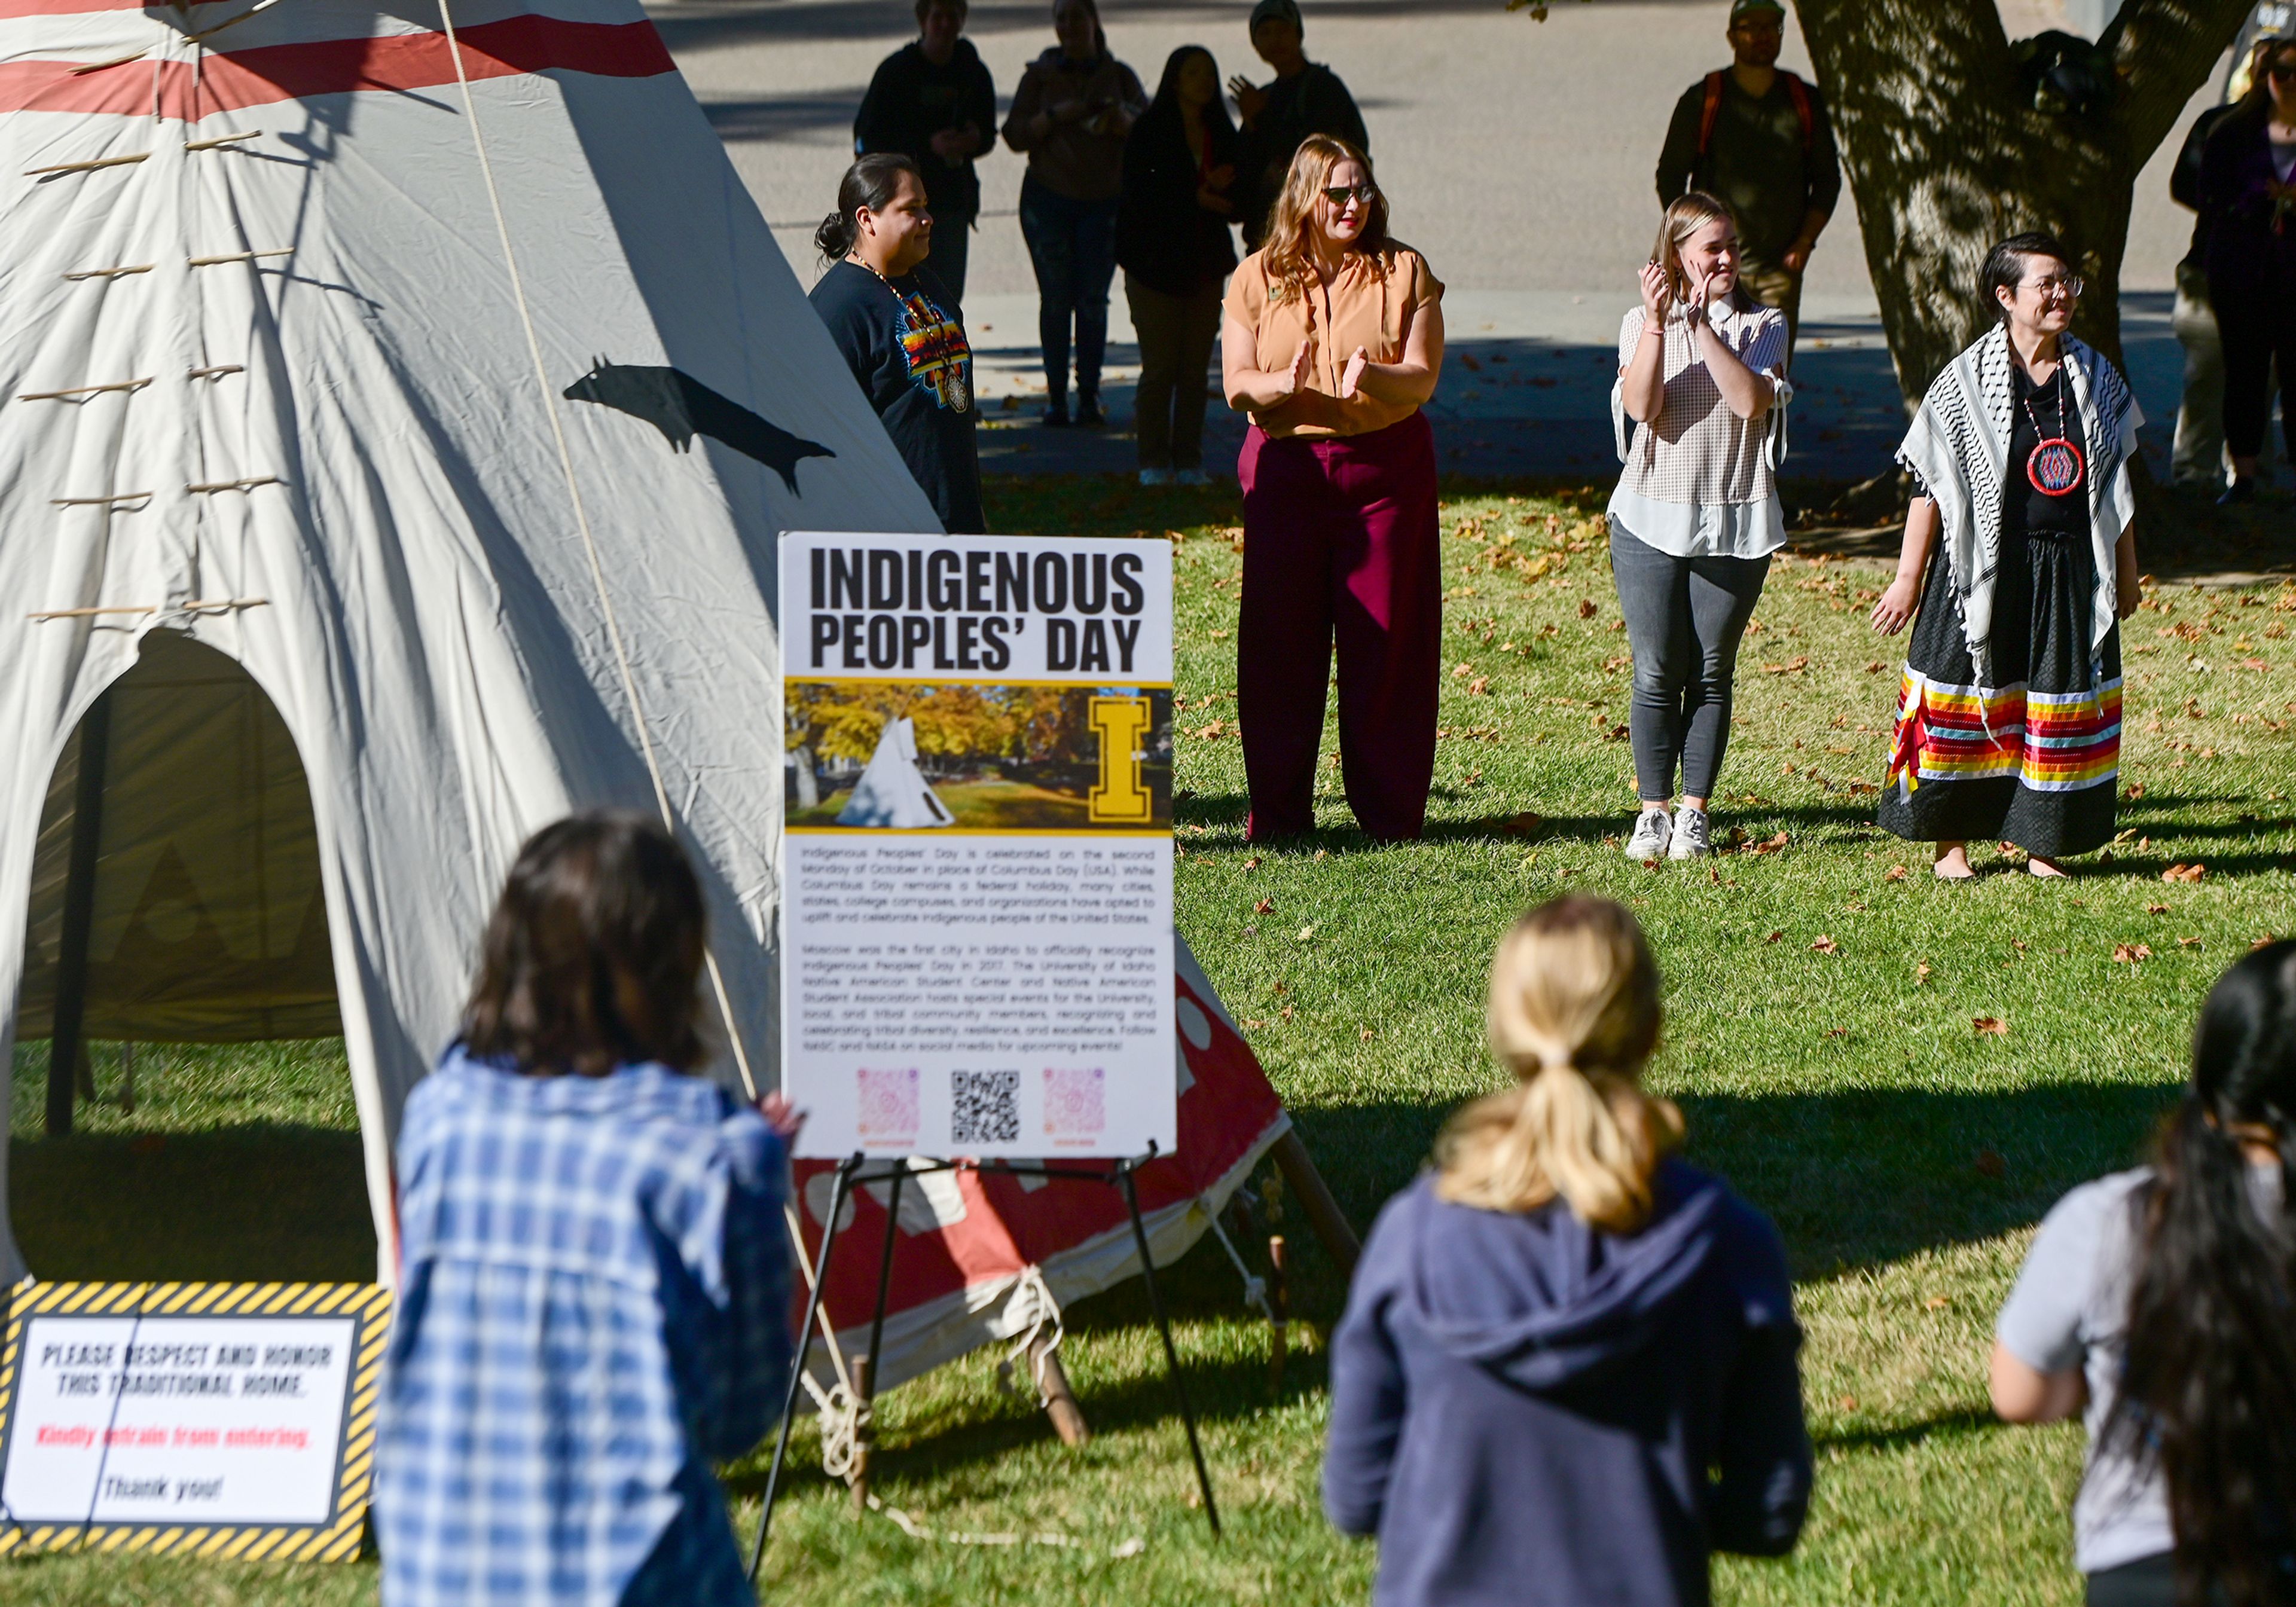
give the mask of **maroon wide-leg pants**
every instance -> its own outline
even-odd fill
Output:
[[[1272,439],[1253,425],[1237,463],[1243,496],[1245,541],[1238,649],[1238,709],[1250,794],[1249,838],[1256,841],[1309,830],[1332,645],[1336,638],[1341,769],[1347,799],[1363,830],[1378,840],[1414,839],[1421,832],[1433,767],[1439,688],[1441,601],[1436,463],[1431,426],[1423,413],[1381,430],[1357,437]]]

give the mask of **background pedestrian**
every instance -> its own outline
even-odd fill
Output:
[[[2025,1424],[2084,1416],[2090,1450],[2073,1513],[2076,1565],[2086,1574],[2088,1607],[2281,1606],[2296,1588],[2296,1223],[2289,1210],[2296,1152],[2296,942],[2283,940],[2244,955],[2210,989],[2194,1033],[2190,1079],[2149,1166],[2083,1184],[2054,1206],[2040,1227],[1997,1322],[1991,1363],[1991,1398],[2003,1419]]]
[[[1980,283],[2002,319],[1934,381],[1898,455],[1918,481],[1896,575],[1871,614],[1875,628],[1895,635],[1919,611],[1906,660],[1879,824],[1904,838],[1936,843],[1935,874],[1948,881],[1970,877],[1966,841],[2002,840],[2027,849],[2033,875],[2061,875],[2060,858],[2099,848],[2113,837],[2121,706],[2120,621],[2140,602],[2128,466],[2142,414],[2112,365],[2067,332],[2082,286],[2066,247],[2053,236],[2031,232],[1997,243],[1983,266]]]
[[[2212,128],[2203,151],[2201,203],[2208,237],[2206,259],[2210,296],[2222,338],[2225,368],[2224,433],[2234,475],[2221,501],[2233,504],[2253,499],[2270,409],[2271,365],[2277,361],[2284,435],[2292,458],[2296,458],[2296,41],[2282,40],[2266,48],[2253,86],[2233,112]]]
[[[1127,142],[1116,248],[1141,357],[1135,422],[1141,484],[1201,484],[1207,364],[1219,327],[1221,286],[1237,262],[1232,234],[1236,133],[1222,103],[1217,65],[1209,50],[1189,45],[1172,53],[1155,97]]]
[[[1442,288],[1417,252],[1389,237],[1387,205],[1365,157],[1341,142],[1318,134],[1301,143],[1271,219],[1267,243],[1237,267],[1226,297],[1222,335],[1225,395],[1253,417],[1238,463],[1246,535],[1238,637],[1238,706],[1250,802],[1246,835],[1255,842],[1312,829],[1315,775],[1336,639],[1341,775],[1349,805],[1365,832],[1381,840],[1414,839],[1422,830],[1434,759],[1441,611],[1437,482],[1432,432],[1422,410],[1439,381],[1443,349]]]
[[[695,1072],[709,1056],[698,983],[706,939],[702,892],[685,854],[657,824],[640,816],[599,812],[546,826],[522,848],[488,923],[460,1037],[406,1100],[396,1153],[400,1266],[379,1432],[375,1519],[389,1607],[575,1601],[748,1607],[754,1602],[712,1466],[756,1445],[784,1387],[791,1361],[786,1142],[797,1125],[777,1097],[752,1111]]]
[[[1240,160],[1242,211],[1247,248],[1257,250],[1267,238],[1269,217],[1282,192],[1296,151],[1309,135],[1322,135],[1339,139],[1368,158],[1372,147],[1359,110],[1343,82],[1328,67],[1309,61],[1303,52],[1304,21],[1297,0],[1258,0],[1250,14],[1247,29],[1255,51],[1275,72],[1273,80],[1259,86],[1241,74],[1229,80],[1245,139]]]
[[[1577,894],[1548,903],[1517,923],[1500,944],[1491,971],[1487,1023],[1492,1052],[1517,1085],[1470,1106],[1451,1121],[1438,1145],[1437,1169],[1388,1202],[1366,1241],[1332,1344],[1324,1507],[1337,1527],[1379,1538],[1378,1603],[1504,1603],[1510,1607],[1705,1607],[1710,1549],[1779,1556],[1795,1543],[1811,1488],[1812,1456],[1803,1421],[1789,1273],[1777,1230],[1718,1179],[1669,1157],[1683,1136],[1680,1112],[1639,1086],[1660,1029],[1660,977],[1634,916],[1612,900]]]
[[[1661,206],[1695,188],[1727,202],[1742,235],[1739,280],[1757,300],[1786,315],[1788,362],[1798,331],[1800,289],[1810,254],[1838,202],[1841,179],[1837,147],[1823,98],[1816,86],[1775,65],[1782,48],[1784,10],[1779,0],[1733,0],[1728,29],[1734,64],[1692,86],[1677,102],[1659,161],[1656,182]]]
[[[1020,219],[1040,291],[1039,330],[1047,387],[1046,425],[1098,427],[1104,422],[1099,392],[1106,339],[1108,292],[1115,270],[1115,236],[1126,137],[1148,102],[1134,71],[1109,53],[1094,0],[1057,0],[1052,13],[1059,43],[1036,59],[1025,71],[1003,129],[1007,143],[1029,159],[1020,197]],[[1071,324],[1074,328],[1077,407],[1072,416],[1068,403]]]
[[[887,58],[877,70],[857,112],[854,128],[856,154],[892,153],[906,155],[916,165],[938,231],[933,254],[935,275],[955,302],[964,300],[971,232],[980,210],[980,188],[973,159],[992,143],[996,122],[994,81],[971,41],[961,37],[968,13],[967,0],[918,0],[915,10],[921,37]]]
[[[1784,448],[1787,342],[1784,316],[1753,300],[1739,278],[1737,231],[1726,207],[1717,198],[1693,191],[1669,205],[1640,282],[1641,303],[1622,319],[1612,410],[1623,471],[1609,504],[1612,572],[1635,660],[1630,725],[1641,808],[1625,851],[1637,860],[1694,857],[1712,852],[1709,808],[1728,740],[1736,653],[1786,529],[1775,480]],[[1678,772],[1683,802],[1669,819]],[[1642,425],[1628,442],[1628,419]]]
[[[816,247],[830,266],[808,297],[911,471],[949,533],[982,533],[986,528],[976,439],[978,417],[971,353],[959,306],[926,264],[935,241],[934,218],[925,206],[922,178],[907,156],[883,154],[861,158],[851,166],[840,186],[839,207],[816,230]]]

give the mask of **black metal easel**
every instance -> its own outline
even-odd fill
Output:
[[[888,1182],[887,1222],[867,1350],[873,1382],[888,1300],[901,1189],[910,1174],[957,1170],[1108,1184],[1123,1193],[1153,1314],[1185,1430],[1206,1517],[1216,1537],[1222,1531],[1195,1422],[1160,1291],[1137,1198],[1135,1171],[1158,1156],[1153,1142],[1144,1155],[1116,1161],[1111,1172],[1058,1167],[1033,1161],[978,1160],[892,1161],[885,1172],[864,1178],[865,1155],[857,1152],[840,1164],[836,1171],[806,1314],[767,1480],[749,1572],[753,1583],[760,1569],[788,1447],[791,1439],[842,1209],[854,1186],[869,1182]]]

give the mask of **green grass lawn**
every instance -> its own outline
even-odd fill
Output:
[[[2038,1214],[2074,1181],[2129,1163],[2172,1096],[2198,1000],[2213,977],[2259,937],[2296,927],[2293,587],[2156,588],[2128,632],[2124,842],[2064,884],[2010,873],[1989,850],[1974,884],[1935,885],[1921,853],[1870,826],[1902,645],[1865,629],[1875,567],[1780,560],[1746,648],[1718,825],[1750,846],[1704,865],[1642,868],[1615,851],[1632,807],[1624,644],[1591,499],[1463,495],[1446,504],[1447,648],[1436,793],[1425,842],[1373,849],[1353,830],[1331,770],[1316,839],[1281,852],[1247,849],[1234,704],[1234,494],[1142,493],[1104,480],[999,488],[996,523],[1012,531],[1175,532],[1180,606],[1179,921],[1359,1225],[1420,1167],[1447,1111],[1497,1082],[1480,1045],[1480,998],[1490,946],[1513,914],[1567,888],[1626,898],[1647,924],[1666,974],[1669,1028],[1653,1079],[1686,1111],[1691,1158],[1723,1172],[1781,1225],[1799,1277],[1807,1401],[1821,1471],[1803,1545],[1784,1562],[1718,1564],[1724,1603],[2077,1603],[2066,1512],[2079,1472],[2078,1431],[2006,1430],[1986,1412],[1981,1372],[1988,1327]],[[766,1570],[766,1599],[815,1603],[1322,1603],[1365,1598],[1374,1556],[1324,1527],[1315,1485],[1325,1413],[1322,1345],[1343,1291],[1295,1214],[1283,1225],[1301,1251],[1292,1365],[1278,1387],[1231,1267],[1206,1243],[1172,1272],[1169,1289],[1228,1536],[1208,1539],[1137,1283],[1070,1311],[1067,1362],[1097,1437],[1065,1451],[1028,1400],[998,1391],[994,1352],[963,1360],[882,1403],[878,1490],[935,1529],[1066,1536],[1071,1546],[921,1543],[879,1516],[855,1522],[804,1438]],[[37,1045],[20,1052],[12,1197],[28,1250],[47,1275],[357,1275],[371,1257],[339,1051],[322,1045],[175,1054],[133,1117],[105,1112],[66,1145],[37,1141]],[[327,1602],[371,1596],[373,1565],[299,1571],[66,1557],[10,1565],[0,1595],[23,1603]],[[755,1523],[762,1457],[730,1471],[742,1530]],[[2198,861],[2203,880],[2164,883],[2165,867]]]

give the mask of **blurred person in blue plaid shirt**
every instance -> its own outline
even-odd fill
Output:
[[[790,1259],[783,1212],[794,1119],[778,1096],[752,1110],[698,1074],[710,1050],[700,1021],[705,908],[693,870],[672,838],[644,817],[599,812],[548,826],[523,848],[490,921],[462,1035],[406,1103],[398,1145],[400,1279],[382,1412],[375,1510],[387,1607],[448,1603],[754,1603],[712,1464],[757,1443],[778,1405],[791,1361]]]

